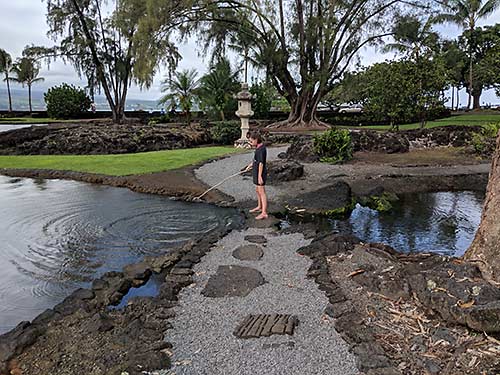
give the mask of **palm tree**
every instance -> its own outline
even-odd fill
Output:
[[[470,36],[469,43],[469,69],[468,108],[470,108],[473,92],[473,67],[474,63],[473,58],[473,52],[475,48],[473,34],[479,20],[487,17],[493,13],[496,9],[500,7],[500,0],[448,0],[443,3],[449,12],[449,13],[441,15],[440,18],[444,21],[455,23],[468,32]]]
[[[199,88],[199,81],[197,78],[197,72],[193,69],[191,70],[184,70],[180,72],[175,72],[172,77],[166,78],[162,83],[161,92],[168,92],[168,94],[164,96],[159,100],[159,104],[164,104],[168,102],[173,109],[178,103],[186,117],[189,126],[190,120],[190,113],[193,102],[197,96],[197,92]]]
[[[383,51],[386,52],[394,51],[405,55],[416,62],[424,55],[435,51],[439,40],[439,35],[433,31],[433,26],[437,23],[437,19],[431,15],[425,22],[414,16],[403,16],[393,30],[394,43],[390,43],[384,46]]]
[[[12,70],[17,77],[10,77],[9,79],[15,82],[21,83],[24,88],[25,84],[28,88],[29,100],[29,105],[30,115],[32,112],[31,87],[35,83],[43,81],[45,79],[42,77],[38,77],[40,69],[40,64],[36,60],[26,57],[18,59],[14,65]]]
[[[425,73],[431,60],[437,49],[439,42],[439,35],[433,31],[433,26],[438,22],[435,16],[429,16],[425,22],[416,16],[410,15],[401,18],[394,28],[393,33],[394,43],[387,44],[383,47],[384,52],[394,51],[405,55],[409,60],[415,64],[416,72],[418,78],[419,98],[423,98],[425,90]],[[426,121],[424,100],[419,107],[421,108],[420,119],[420,127],[424,129]]]
[[[233,97],[237,92],[239,88],[238,78],[239,72],[238,70],[233,71],[230,63],[227,58],[221,58],[216,64],[211,67],[209,72],[201,78],[200,96],[205,105],[218,112],[222,121],[226,120],[224,112]]]
[[[12,112],[12,101],[10,89],[9,74],[12,69],[12,59],[9,53],[2,49],[0,49],[0,73],[4,72],[5,76],[4,81],[6,82],[9,102],[9,112]]]

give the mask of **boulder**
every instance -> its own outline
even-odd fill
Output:
[[[301,138],[294,141],[286,151],[287,158],[290,159],[304,162],[308,163],[319,162],[319,157],[314,151],[313,143],[311,139]]]
[[[352,209],[352,195],[350,185],[343,181],[338,181],[338,182],[311,192],[305,193],[289,199],[287,203],[292,206],[306,209],[308,213],[325,213],[329,211],[334,211],[346,209],[347,210]]]
[[[289,181],[296,180],[302,177],[304,173],[304,169],[303,165],[293,160],[276,160],[278,161],[273,161],[268,164],[268,180],[270,184],[277,184],[285,181]]]

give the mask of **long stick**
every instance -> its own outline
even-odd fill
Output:
[[[202,194],[198,197],[194,199],[198,200],[200,199],[204,196],[209,192],[216,188],[228,180],[237,176],[246,171],[244,170],[242,171],[240,171],[224,179],[220,182],[207,190]]]

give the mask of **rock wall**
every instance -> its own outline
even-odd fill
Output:
[[[351,138],[354,152],[381,152],[390,154],[395,153],[403,153],[408,152],[413,148],[452,147],[460,147],[467,146],[472,140],[473,134],[481,131],[481,126],[448,126],[429,129],[420,129],[396,132],[386,132],[371,130],[350,130]],[[297,136],[291,140],[293,141],[285,156],[291,159],[307,162],[315,162],[320,160],[314,152],[312,136]]]
[[[211,143],[211,137],[207,129],[197,126],[176,127],[161,125],[146,125],[138,123],[128,123],[120,125],[103,122],[90,122],[82,124],[70,124],[42,126],[18,129],[0,133],[0,155],[50,155],[73,154],[118,154],[186,148]]]

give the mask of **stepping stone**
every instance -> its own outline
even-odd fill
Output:
[[[219,266],[216,273],[208,280],[207,284],[201,293],[205,296],[213,298],[226,297],[243,297],[248,295],[252,290],[265,283],[265,281],[261,273],[253,268],[234,265],[228,266]]]
[[[241,260],[248,261],[257,261],[261,259],[264,254],[262,248],[256,245],[243,245],[234,250],[232,254],[234,258]]]
[[[257,315],[248,315],[237,327],[233,333],[236,336],[240,338],[250,338],[267,337],[274,334],[282,335],[286,334],[289,335],[293,335],[295,328],[299,322],[296,316],[285,314],[259,314]]]
[[[261,220],[257,220],[252,216],[247,219],[246,224],[248,227],[253,228],[259,228],[259,229],[276,227],[280,222],[280,220],[275,217],[271,216],[270,215],[268,219]]]
[[[244,237],[244,240],[253,243],[261,244],[265,244],[267,243],[267,239],[264,236],[260,235],[248,235]]]

